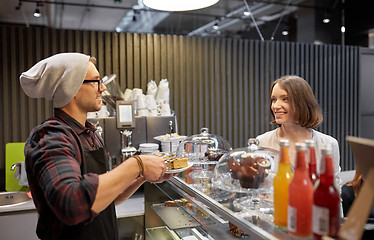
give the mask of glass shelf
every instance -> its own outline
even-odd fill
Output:
[[[272,223],[272,210],[262,211],[255,208],[238,209],[233,205],[239,201],[236,199],[244,199],[249,194],[237,193],[228,193],[216,192],[223,190],[215,189],[211,189],[208,193],[204,193],[190,184],[186,183],[182,173],[180,177],[175,177],[170,180],[160,184],[150,184],[148,182],[145,186],[146,216],[145,222],[146,229],[167,226],[169,231],[176,235],[181,239],[188,236],[195,236],[198,234],[209,239],[239,239],[230,230],[230,225],[238,228],[241,232],[240,239],[292,239],[287,233],[276,227]],[[163,208],[168,208],[169,215],[163,215],[158,212],[163,210]],[[147,239],[154,239],[149,235]],[[147,230],[148,236],[151,232]],[[222,198],[223,194],[226,197]]]

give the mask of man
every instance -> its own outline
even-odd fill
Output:
[[[95,59],[83,54],[75,53],[61,53],[45,59],[39,62],[20,76],[20,83],[26,94],[30,97],[38,98],[42,97],[53,101],[55,107],[54,116],[33,129],[25,144],[25,161],[28,180],[35,205],[39,215],[37,227],[37,234],[40,239],[118,239],[118,234],[114,203],[119,203],[130,197],[145,181],[156,182],[161,182],[173,176],[169,174],[164,174],[166,167],[162,158],[142,155],[130,158],[112,170],[108,172],[108,156],[105,150],[103,141],[92,124],[87,121],[87,113],[101,110],[101,93],[107,89],[102,83],[99,73],[94,64]]]

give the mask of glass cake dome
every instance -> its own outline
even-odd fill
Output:
[[[200,134],[193,135],[184,139],[179,145],[176,152],[176,157],[187,157],[190,162],[194,162],[196,164],[213,164],[217,163],[220,158],[226,153],[232,150],[231,146],[228,141],[220,136],[215,135],[208,132],[208,128],[202,128]]]
[[[248,147],[235,149],[224,154],[216,165],[214,171],[212,182],[215,187],[226,191],[242,193],[253,193],[254,189],[258,193],[267,193],[272,191],[275,166],[275,159],[278,160],[279,156],[279,151],[268,148],[263,148],[258,146],[258,140],[254,138],[250,138],[248,141]]]

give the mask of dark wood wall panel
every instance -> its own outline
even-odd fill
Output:
[[[4,169],[5,143],[25,141],[31,129],[45,119],[52,115],[53,107],[51,103],[42,99],[29,99],[23,92],[19,84],[19,75],[40,60],[60,52],[82,52],[96,57],[98,61],[98,69],[103,76],[115,73],[122,92],[127,88],[141,88],[145,93],[148,81],[153,80],[158,84],[161,79],[168,79],[170,90],[170,103],[177,116],[180,134],[190,135],[198,133],[202,127],[208,127],[210,132],[227,138],[234,148],[246,146],[248,139],[271,129],[269,107],[269,89],[273,80],[287,74],[298,74],[310,83],[323,110],[325,120],[318,130],[331,135],[338,139],[341,149],[341,165],[344,170],[353,169],[354,165],[350,151],[345,141],[346,134],[358,136],[359,118],[358,86],[359,82],[359,47],[282,42],[263,42],[252,40],[213,38],[202,38],[168,35],[62,30],[32,27],[0,25],[1,57],[0,69],[2,100],[0,107],[3,116],[0,120],[0,168]]]

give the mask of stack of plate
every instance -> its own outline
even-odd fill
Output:
[[[162,152],[166,152],[168,153],[172,152],[176,152],[177,149],[181,141],[185,139],[187,137],[185,136],[179,136],[178,134],[174,133],[172,135],[168,134],[163,135],[154,137],[154,139],[159,141],[161,142],[161,146]]]
[[[171,142],[171,141],[169,142],[163,141],[162,140],[161,145],[162,152],[176,152],[176,148],[177,149],[179,145],[179,141],[175,142]],[[170,149],[171,146],[171,151]]]
[[[143,154],[152,154],[158,152],[159,152],[159,144],[155,143],[143,143],[139,145],[139,151]]]

